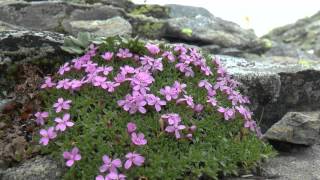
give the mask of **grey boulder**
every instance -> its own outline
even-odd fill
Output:
[[[320,121],[320,112],[288,112],[280,121],[275,124],[264,134],[264,138],[270,140],[283,142],[304,145],[313,145],[319,139]]]

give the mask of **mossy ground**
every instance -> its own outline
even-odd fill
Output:
[[[195,77],[189,78],[177,71],[173,65],[164,60],[164,71],[153,75],[155,80],[151,87],[151,92],[158,96],[163,98],[159,93],[159,89],[167,85],[171,86],[175,80],[187,84],[187,93],[194,97],[194,101],[205,105],[204,111],[198,114],[186,106],[177,105],[173,102],[169,102],[159,113],[150,108],[146,114],[137,113],[133,115],[129,114],[116,104],[118,100],[123,99],[125,95],[131,92],[129,84],[122,84],[112,95],[104,90],[87,85],[78,92],[71,93],[67,91],[54,89],[43,92],[44,109],[50,113],[49,121],[47,126],[52,126],[54,117],[58,116],[52,108],[53,103],[60,97],[72,100],[72,107],[69,111],[76,126],[69,129],[43,149],[43,153],[48,153],[63,161],[62,152],[77,146],[80,150],[82,159],[66,172],[64,179],[82,179],[87,180],[92,179],[99,174],[99,168],[102,164],[102,156],[106,154],[115,158],[123,158],[128,151],[136,151],[146,158],[145,164],[141,167],[136,167],[124,172],[129,179],[144,177],[151,180],[156,179],[196,179],[203,174],[213,179],[217,179],[219,175],[227,175],[236,174],[239,169],[249,169],[255,166],[263,158],[273,154],[272,148],[257,138],[255,134],[251,133],[243,129],[243,119],[238,115],[235,120],[225,121],[219,113],[206,103],[206,91],[197,87],[199,81],[206,78],[199,71],[195,71]],[[195,124],[197,128],[192,141],[184,139],[178,140],[162,131],[159,122],[160,116],[166,113],[178,113],[181,117],[184,124],[189,125]],[[108,50],[115,52],[120,48],[129,48],[131,52],[141,55],[147,53],[143,42],[131,40],[124,42],[119,39],[108,38],[107,42],[99,47],[99,54]],[[136,123],[139,131],[145,134],[148,144],[142,147],[136,147],[130,144],[130,138],[126,131],[126,126],[129,121]],[[126,60],[114,60],[107,65],[115,67],[113,71],[108,77],[112,78],[118,73],[119,67],[124,65],[139,66],[132,59]],[[84,74],[77,72],[71,72],[60,78],[81,78]],[[226,106],[231,105],[224,94],[220,93],[216,98]],[[105,63],[98,54],[93,60],[100,65]],[[215,69],[214,65],[207,58],[211,70]],[[215,83],[215,75],[208,81]],[[167,49],[168,47],[160,46]]]

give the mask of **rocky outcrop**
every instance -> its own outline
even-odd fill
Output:
[[[228,72],[242,83],[241,88],[244,93],[249,96],[252,102],[251,108],[254,112],[256,120],[261,123],[263,131],[265,131],[282,118],[288,111],[305,111],[320,110],[320,63],[317,61],[301,61],[298,59],[278,57],[270,57],[265,59],[251,60],[247,60],[239,58],[220,56]]]
[[[27,63],[29,64],[33,64],[41,68],[44,72],[49,73],[56,67],[66,60],[70,60],[71,56],[61,50],[60,47],[63,43],[64,36],[61,34],[50,32],[26,31],[4,31],[0,33],[0,89],[4,90],[9,89],[14,86],[17,81],[17,77],[21,70],[20,66]]]
[[[0,20],[15,25],[21,26],[33,30],[45,30],[75,35],[78,31],[87,31],[95,33],[98,35],[109,35],[107,32],[112,30],[112,34],[124,34],[114,30],[121,27],[121,30],[127,29],[125,34],[129,34],[132,25],[133,30],[132,35],[148,39],[163,39],[170,42],[183,42],[208,47],[207,49],[210,53],[230,55],[243,57],[243,53],[263,54],[268,48],[264,41],[260,40],[251,30],[245,30],[236,24],[214,16],[207,10],[203,8],[179,5],[167,5],[163,6],[155,5],[135,5],[126,1],[116,1],[101,0],[99,4],[87,5],[89,4],[82,5],[63,2],[22,2],[0,3]],[[115,21],[114,17],[124,18],[120,21]]]
[[[281,42],[294,45],[305,51],[309,51],[313,52],[320,57],[320,23],[319,25],[320,19],[320,12],[318,12],[318,13],[310,17],[298,20],[296,23],[277,28],[273,30],[264,37],[279,42]]]
[[[61,179],[63,171],[62,168],[61,164],[59,164],[48,157],[44,157],[38,156],[34,158],[26,161],[17,167],[10,168],[5,170],[0,170],[0,179],[7,180],[56,180]]]
[[[9,3],[0,3],[0,20],[16,25],[22,26],[29,29],[34,30],[43,30],[59,32],[65,32],[64,28],[72,21],[85,20],[105,20],[112,17],[117,16],[123,16],[124,14],[123,10],[119,8],[111,6],[91,5],[82,5],[72,4],[64,2],[29,2],[31,3],[23,2],[13,2]]]
[[[267,131],[264,135],[264,139],[265,138],[269,140],[282,142],[289,143],[304,145],[312,145],[316,143],[319,137],[320,127],[320,112],[288,112],[281,120],[273,125]]]
[[[86,20],[72,21],[69,23],[70,27],[66,27],[65,30],[76,37],[79,32],[89,32],[95,35],[105,37],[109,37],[118,35],[130,37],[132,33],[132,28],[130,23],[124,19],[120,17],[116,17],[105,20]]]

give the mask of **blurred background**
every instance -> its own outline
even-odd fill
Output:
[[[292,0],[294,1],[286,0],[265,0],[261,1],[257,0],[240,0],[242,1],[234,0],[209,0],[211,1],[205,0],[133,0],[133,2],[141,4],[158,4],[162,5],[167,4],[178,4],[185,5],[202,7],[207,9],[214,15],[223,19],[234,22],[238,24],[244,28],[252,28],[259,37],[266,34],[273,29],[277,27],[292,23],[299,19],[314,15],[320,8],[320,0]]]

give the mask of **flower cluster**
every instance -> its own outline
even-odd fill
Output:
[[[219,112],[224,119],[228,121],[234,119],[239,115],[243,117],[245,127],[259,134],[260,130],[256,123],[252,118],[252,113],[246,105],[250,103],[247,97],[241,95],[236,89],[239,83],[231,78],[223,67],[218,57],[214,58],[212,62],[215,66],[217,78],[213,80],[213,72],[202,55],[195,48],[187,48],[182,45],[177,45],[173,47],[173,51],[163,51],[157,45],[148,43],[145,47],[148,53],[144,55],[136,54],[125,48],[121,48],[117,51],[97,52],[98,47],[91,45],[88,52],[82,56],[64,64],[59,69],[57,74],[61,76],[71,72],[76,72],[84,76],[80,79],[70,79],[66,78],[53,81],[52,77],[46,77],[44,82],[41,86],[42,90],[52,88],[64,90],[74,93],[74,91],[80,91],[83,86],[90,86],[102,89],[107,93],[112,93],[116,92],[118,88],[124,84],[128,85],[129,91],[123,98],[117,101],[117,105],[127,112],[131,114],[139,113],[144,114],[153,109],[158,112],[164,111],[168,111],[167,105],[172,101],[177,105],[181,105],[191,109],[195,115],[199,115],[208,108],[212,108]],[[159,91],[161,98],[151,92],[151,86],[155,81],[154,75],[164,70],[164,64],[163,60],[175,65],[173,67],[182,73],[183,78],[195,77],[195,73],[200,72],[206,77],[198,82],[198,87],[206,90],[206,101],[202,104],[193,101],[199,99],[192,97],[187,91],[187,85],[176,80],[172,85],[164,85]],[[95,180],[126,179],[125,171],[129,170],[134,166],[142,166],[146,159],[140,154],[135,151],[131,150],[121,158],[115,158],[109,155],[103,155],[102,160],[103,164],[99,168],[99,174]],[[62,116],[54,118],[55,126],[40,130],[41,139],[40,144],[47,146],[49,141],[56,138],[58,131],[60,134],[76,124],[71,121],[71,114],[66,112],[71,108],[72,101],[59,98],[53,106],[55,113],[64,113]],[[197,126],[182,120],[179,114],[173,113],[166,113],[161,115],[162,129],[165,133],[171,135],[177,139],[187,139],[192,140]],[[131,141],[130,148],[142,148],[149,145],[144,133],[137,131],[136,123],[128,122],[126,129]],[[69,168],[77,161],[81,160],[80,150],[75,146],[71,151],[66,151],[62,154]],[[93,57],[97,55],[105,63],[118,60],[124,62],[131,59],[137,66],[124,65],[119,68],[119,72],[115,72],[115,68],[109,65],[104,66],[97,63]],[[37,112],[35,115],[37,125],[46,125],[46,120],[49,116],[49,112]],[[222,102],[218,102],[218,95],[226,96],[230,103],[230,107],[225,107]]]

